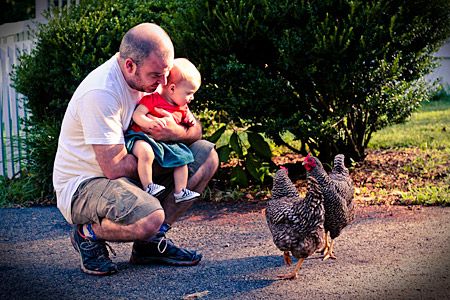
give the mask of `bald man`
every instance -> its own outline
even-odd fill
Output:
[[[107,275],[118,272],[117,265],[110,259],[106,241],[121,242],[134,242],[130,262],[138,264],[169,264],[177,266],[196,265],[203,256],[196,251],[177,247],[166,235],[172,224],[188,209],[192,202],[175,204],[173,193],[173,176],[170,169],[164,169],[154,164],[154,181],[167,187],[166,192],[156,198],[145,192],[140,185],[137,173],[137,159],[125,149],[124,133],[129,126],[134,109],[144,95],[155,91],[159,85],[165,85],[174,59],[174,49],[170,38],[162,28],[155,24],[143,23],[132,28],[124,35],[118,52],[106,62],[90,73],[80,84],[69,103],[63,121],[54,165],[53,182],[57,197],[57,206],[66,220],[75,225],[71,237],[72,244],[80,256],[82,272],[94,275]],[[178,124],[170,117],[166,117],[167,126],[163,128],[142,128],[156,140],[180,142],[188,145],[194,156],[194,161],[189,166],[188,189],[201,193],[218,168],[218,158],[213,144],[201,139],[202,131],[201,126],[186,127]]]

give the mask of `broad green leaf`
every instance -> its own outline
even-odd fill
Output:
[[[235,132],[231,135],[230,140],[230,145],[233,150],[237,153],[239,157],[242,157],[243,155],[242,150],[239,143],[239,138],[236,132]]]
[[[230,154],[231,150],[229,146],[227,145],[221,147],[216,151],[218,151],[219,157],[220,162],[222,162],[226,163],[229,159]]]
[[[231,182],[236,185],[238,185],[242,187],[247,187],[248,185],[248,181],[247,176],[245,172],[241,166],[238,166],[232,170],[230,177],[230,182]]]
[[[257,154],[262,157],[267,159],[271,159],[272,157],[272,153],[269,145],[260,134],[253,132],[247,132],[248,136],[248,140],[251,146],[256,153]]]
[[[227,126],[226,125],[222,125],[217,131],[213,133],[210,137],[206,138],[209,141],[213,143],[216,143],[220,138],[225,131]]]
[[[257,180],[261,181],[261,178],[258,171],[261,167],[261,165],[254,157],[249,151],[246,156],[245,164],[246,168],[246,169],[250,174],[253,177]]]

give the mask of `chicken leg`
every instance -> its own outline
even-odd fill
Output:
[[[330,245],[329,244],[328,239],[328,235],[329,234],[325,233],[325,240],[323,248],[317,251],[317,252],[321,252],[323,256],[324,255],[328,252],[328,250]]]
[[[323,254],[325,255],[319,256],[324,259],[321,261],[324,261],[328,259],[328,258],[337,259],[337,257],[333,255],[333,247],[334,239],[331,239],[331,242],[328,246],[328,243],[325,245]]]
[[[283,275],[278,275],[278,277],[281,277],[283,279],[297,279],[298,277],[298,273],[305,258],[300,258],[302,259],[299,259],[294,269],[291,273]],[[290,257],[289,258],[290,260]]]
[[[285,263],[287,266],[291,266],[292,264],[292,260],[290,256],[290,252],[288,251],[284,251],[283,254],[283,258],[285,262]]]

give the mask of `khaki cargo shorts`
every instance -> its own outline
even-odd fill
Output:
[[[82,182],[72,198],[72,220],[74,224],[100,223],[103,218],[107,218],[115,223],[122,225],[126,225],[133,224],[153,212],[162,208],[159,200],[145,192],[141,187],[140,183],[125,177],[112,180],[102,177],[96,177]],[[193,175],[206,160],[215,145],[205,140],[200,140],[188,146],[192,152],[194,157],[194,161],[188,165],[189,177]],[[171,172],[154,178],[155,183],[163,185],[166,187],[165,193],[157,197],[162,200],[174,189],[173,173]]]

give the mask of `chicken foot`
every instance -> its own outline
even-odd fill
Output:
[[[290,252],[288,251],[284,251],[283,254],[283,258],[285,262],[285,263],[287,266],[291,266],[292,264],[292,260],[290,256]]]
[[[278,275],[278,277],[280,277],[283,279],[297,279],[298,277],[298,273],[305,258],[300,258],[302,259],[299,259],[293,271],[293,272],[283,275]],[[285,257],[285,253],[283,256]],[[289,256],[289,260],[291,260],[290,258]]]

